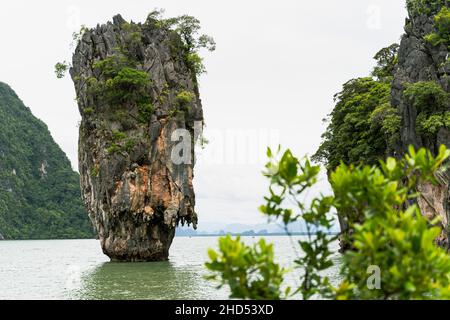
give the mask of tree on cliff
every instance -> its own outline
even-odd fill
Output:
[[[394,44],[379,51],[374,57],[378,62],[372,73],[373,77],[352,79],[343,85],[343,90],[335,96],[336,105],[329,116],[329,125],[323,136],[323,141],[313,159],[326,165],[329,170],[333,170],[342,162],[347,164],[356,163],[375,165],[379,160],[392,153],[398,143],[400,123],[401,119],[396,110],[390,106],[391,92],[391,84],[393,77],[393,72],[397,63],[398,44]]]

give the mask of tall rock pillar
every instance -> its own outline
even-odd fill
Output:
[[[192,182],[193,178],[194,126],[204,120],[195,73],[187,64],[179,35],[175,32],[160,26],[157,21],[151,19],[144,23],[128,23],[119,14],[110,22],[84,31],[79,40],[74,54],[70,73],[75,86],[79,110],[82,117],[79,130],[79,169],[81,177],[82,195],[91,220],[97,230],[103,252],[115,261],[159,261],[168,259],[169,251],[178,223],[197,225],[197,216],[194,210],[195,198]],[[190,162],[177,163],[173,161],[173,149],[179,142],[180,137],[172,134],[177,130],[189,133],[192,138],[189,144]]]

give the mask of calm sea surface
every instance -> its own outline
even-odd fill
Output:
[[[217,237],[175,238],[171,250],[170,262],[152,263],[112,263],[101,251],[99,242],[95,240],[58,240],[36,241],[0,241],[0,299],[227,299],[229,294],[227,289],[217,290],[215,284],[203,279],[208,272],[204,267],[208,248],[217,248]],[[288,237],[268,237],[267,240],[274,243],[276,255],[282,265],[294,260],[297,255]],[[286,278],[286,284],[293,286],[298,285],[298,274],[294,270]],[[334,266],[328,273],[333,282],[338,281],[338,267]],[[259,240],[252,238],[243,238],[249,243]],[[336,266],[340,263],[337,253],[334,258]]]

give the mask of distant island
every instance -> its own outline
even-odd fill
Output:
[[[300,236],[307,235],[307,233],[302,231],[290,231],[289,234],[284,231],[275,231],[261,230],[257,231],[253,230],[248,230],[239,232],[227,231],[223,230],[217,231],[199,231],[186,228],[178,228],[176,232],[176,237],[200,237],[223,236],[229,234],[233,236],[253,237],[282,236],[289,236],[287,235],[296,236]],[[332,231],[328,234],[333,235],[340,233],[337,231]]]

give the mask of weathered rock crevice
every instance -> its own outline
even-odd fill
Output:
[[[73,66],[70,71],[76,90],[79,109],[82,119],[79,131],[79,169],[81,176],[82,195],[90,217],[97,231],[104,253],[113,260],[124,261],[157,261],[167,260],[177,224],[191,224],[196,228],[195,198],[193,186],[193,163],[175,165],[171,159],[172,149],[179,141],[172,141],[172,133],[178,129],[187,130],[194,139],[194,128],[196,122],[203,122],[202,106],[197,85],[196,76],[186,63],[181,52],[174,49],[179,39],[176,33],[151,23],[139,24],[126,22],[119,14],[110,22],[84,32],[73,56]],[[115,97],[121,103],[112,103],[110,97],[103,96],[94,86],[101,82],[107,89],[113,80],[105,78],[107,70],[102,73],[97,66],[101,62],[113,58],[112,63],[126,59],[133,62],[133,67],[126,70],[139,75],[146,74],[151,82],[138,92],[144,100],[140,96],[136,98],[133,80],[125,83],[129,88],[130,97],[125,96]],[[177,97],[181,92],[187,92],[193,95],[189,105],[181,110]],[[191,158],[195,159],[193,153],[195,140],[192,139]]]

